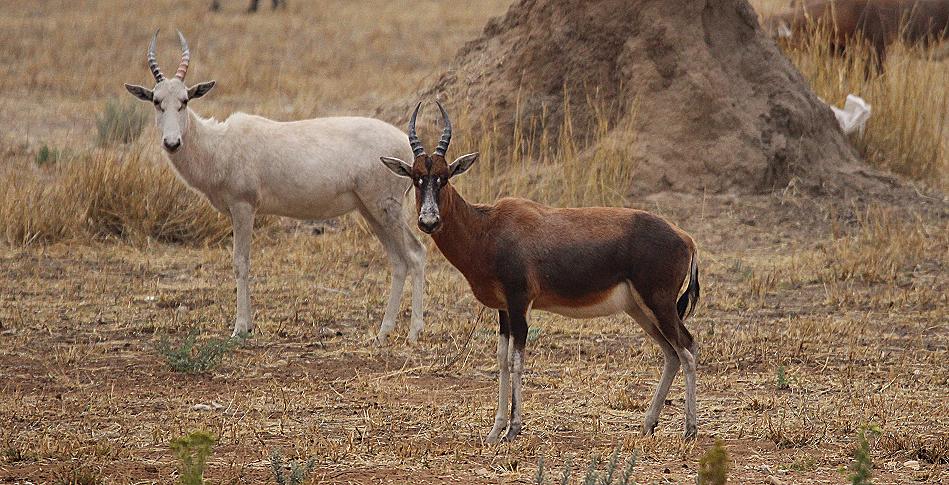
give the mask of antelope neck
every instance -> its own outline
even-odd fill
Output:
[[[442,224],[441,229],[432,235],[436,245],[449,261],[459,269],[466,276],[483,268],[484,258],[487,248],[484,240],[488,233],[488,221],[485,213],[467,202],[450,184],[442,189],[440,196],[443,202],[440,208]]]

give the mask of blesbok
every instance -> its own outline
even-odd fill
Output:
[[[216,84],[213,80],[188,87],[184,83],[190,60],[190,51],[183,35],[178,32],[183,54],[175,76],[167,79],[159,68],[155,53],[158,31],[147,50],[147,62],[156,83],[153,89],[126,84],[127,90],[143,101],[153,103],[166,157],[177,174],[187,185],[204,195],[216,209],[230,216],[233,227],[233,261],[237,284],[237,305],[234,335],[251,331],[253,326],[248,284],[252,230],[256,214],[269,214],[300,219],[322,219],[334,217],[356,210],[363,216],[387,253],[392,269],[391,289],[378,337],[381,343],[395,325],[407,273],[413,273],[412,315],[409,340],[415,342],[423,328],[425,248],[414,235],[404,218],[403,205],[408,184],[379,166],[376,158],[380,152],[411,153],[403,131],[378,119],[355,117],[318,118],[303,121],[281,122],[237,112],[223,122],[199,117],[189,106],[190,102],[204,96]]]
[[[381,157],[382,162],[395,174],[414,180],[419,229],[431,235],[440,251],[465,276],[475,297],[485,306],[499,311],[499,333],[497,356],[499,371],[499,391],[497,416],[486,441],[496,442],[507,427],[506,441],[517,437],[522,427],[522,379],[529,313],[533,308],[576,318],[588,318],[626,312],[659,344],[664,354],[664,366],[660,381],[645,418],[643,433],[653,433],[671,384],[681,364],[686,377],[685,436],[690,439],[696,435],[696,342],[682,322],[691,315],[699,296],[698,269],[694,242],[685,232],[661,218],[644,211],[622,208],[552,208],[522,198],[502,198],[492,205],[470,204],[453,188],[450,179],[468,170],[478,157],[478,153],[463,155],[450,164],[445,159],[453,131],[446,110],[438,103],[444,123],[443,135],[432,155],[427,155],[414,129],[421,102],[410,119],[408,135],[415,159],[411,165],[396,157]],[[511,405],[510,424],[507,415],[508,397]]]
[[[798,42],[811,26],[821,25],[829,31],[832,52],[842,54],[853,39],[862,39],[868,42],[875,54],[874,66],[878,72],[882,72],[885,63],[888,45],[899,39],[910,44],[934,42],[944,39],[949,33],[949,0],[819,0],[813,1],[792,2],[792,11],[774,15],[765,20],[765,26],[774,37],[785,42]]]

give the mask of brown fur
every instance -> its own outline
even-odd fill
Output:
[[[778,27],[782,22],[792,31],[791,43],[802,37],[809,25],[820,23],[832,29],[831,39],[835,52],[842,53],[850,42],[858,38],[869,42],[876,55],[876,69],[881,73],[885,62],[887,45],[899,39],[912,44],[945,39],[949,25],[949,0],[820,0],[795,5],[793,11],[769,18],[766,23],[772,35],[776,35]]]
[[[518,436],[522,425],[521,389],[530,309],[540,309],[578,318],[610,315],[627,312],[663,350],[664,367],[643,427],[645,433],[652,433],[676,373],[683,367],[686,381],[685,436],[693,439],[696,434],[696,343],[684,324],[700,297],[695,245],[689,235],[660,217],[644,211],[622,208],[553,208],[520,198],[502,198],[492,205],[471,205],[451,186],[451,178],[468,170],[477,159],[478,153],[466,154],[448,164],[444,156],[451,138],[451,127],[446,110],[437,102],[446,124],[436,153],[429,157],[415,134],[415,120],[422,103],[417,105],[409,124],[409,139],[416,157],[412,165],[391,157],[381,156],[382,163],[393,173],[414,180],[419,229],[431,235],[440,251],[466,278],[476,298],[484,305],[498,310],[499,399],[495,423],[486,440],[493,443],[507,427],[506,440]],[[509,396],[511,407],[510,421],[505,414]]]
[[[695,355],[696,345],[677,310],[677,297],[683,282],[689,279],[696,250],[695,244],[685,232],[661,218],[648,212],[624,208],[552,208],[521,198],[502,198],[492,205],[468,204],[450,183],[454,167],[448,165],[443,157],[422,154],[416,158],[410,172],[406,167],[402,174],[415,180],[417,208],[421,214],[426,191],[434,190],[440,221],[435,228],[419,226],[431,234],[439,250],[465,277],[479,302],[499,311],[499,333],[502,338],[512,337],[515,351],[524,352],[528,327],[527,314],[531,309],[545,310],[588,307],[604,301],[614,288],[631,285],[639,308],[619,309],[635,316],[644,329],[667,353],[685,349]],[[520,429],[520,422],[512,422],[508,438],[516,436]],[[694,426],[687,425],[686,436],[694,436]],[[651,432],[655,423],[646,423],[647,432]],[[512,416],[517,405],[512,403]]]

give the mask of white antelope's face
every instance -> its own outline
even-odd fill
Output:
[[[189,88],[179,78],[171,78],[159,82],[152,91],[139,86],[125,84],[126,88],[139,99],[153,104],[156,111],[156,124],[159,129],[163,148],[170,153],[177,151],[182,145],[182,134],[186,131],[189,118],[187,111],[188,101],[202,97],[213,88],[215,81],[198,84]]]
[[[187,130],[188,119],[187,106],[189,101],[203,96],[213,88],[215,81],[200,83],[189,88],[184,83],[190,61],[190,51],[183,35],[178,31],[178,35],[182,49],[181,61],[174,77],[166,78],[159,68],[155,56],[155,50],[158,32],[152,38],[147,55],[147,62],[157,84],[150,90],[142,86],[125,84],[126,89],[132,94],[143,101],[152,103],[156,110],[156,123],[160,131],[163,148],[170,153],[176,152],[184,142],[182,134]]]

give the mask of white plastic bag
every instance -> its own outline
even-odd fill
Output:
[[[843,109],[830,105],[843,132],[848,135],[856,132],[862,135],[867,121],[871,113],[871,106],[863,99],[857,96],[851,94],[848,95]]]

